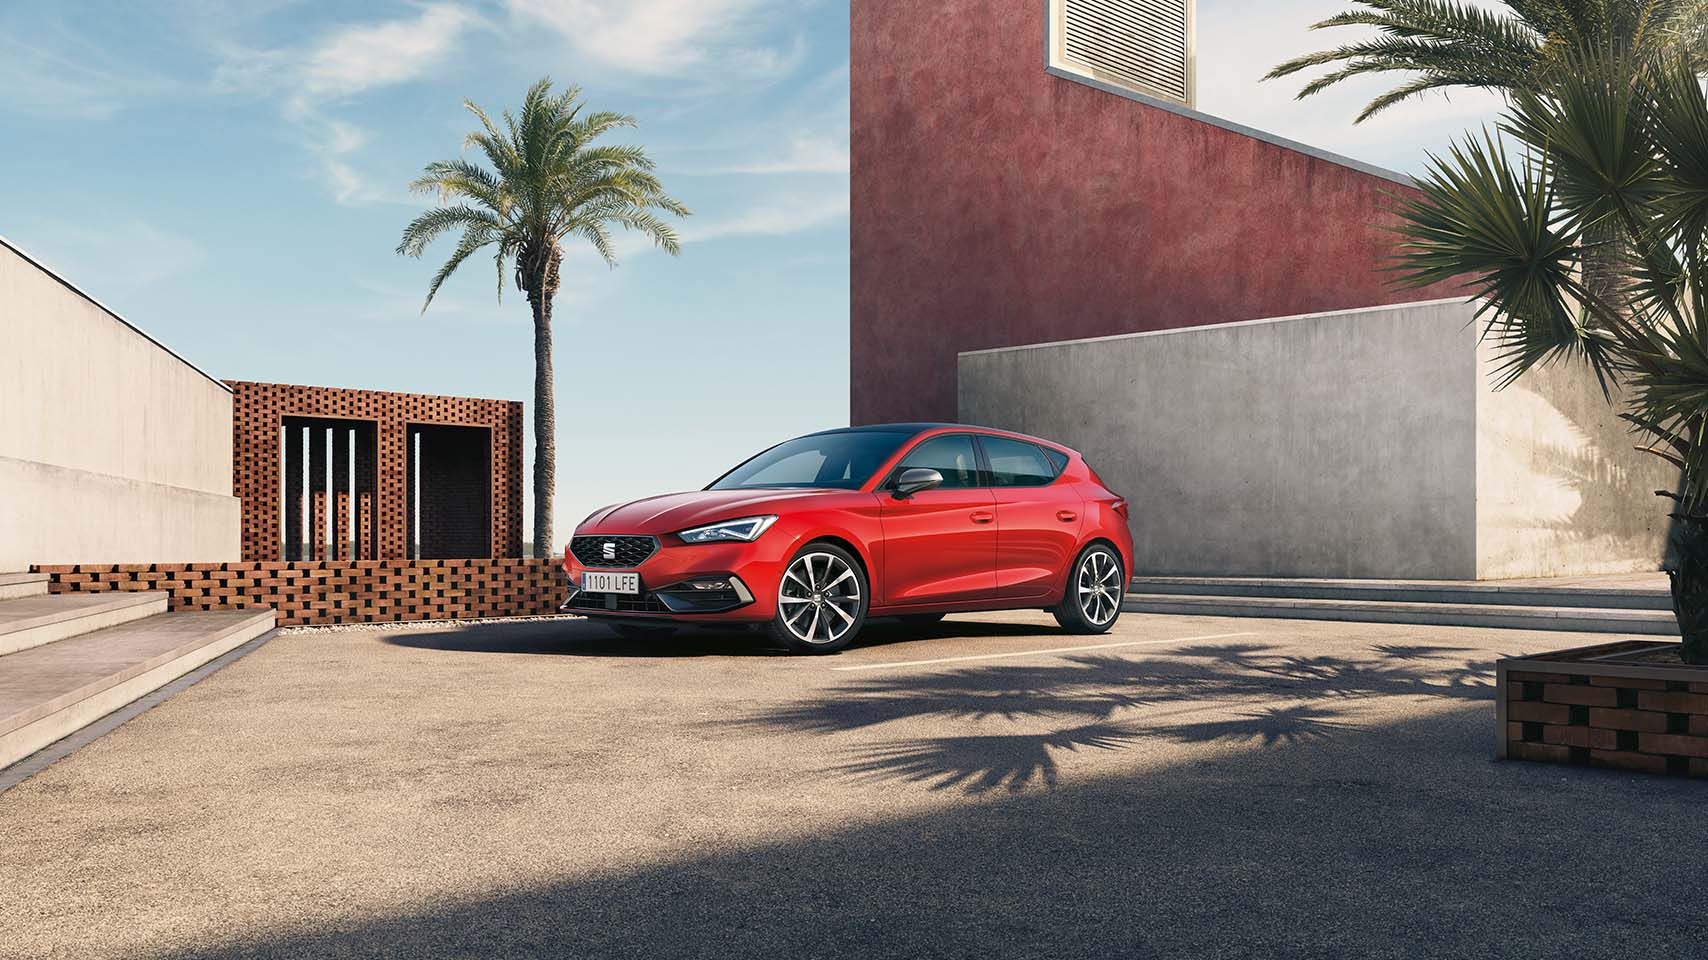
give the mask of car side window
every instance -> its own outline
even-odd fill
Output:
[[[906,455],[897,469],[922,468],[936,469],[943,477],[942,489],[974,488],[980,485],[977,458],[971,435],[952,434],[935,437],[923,442]]]
[[[1033,444],[1001,437],[983,436],[981,440],[990,469],[993,487],[1025,487],[1046,485],[1053,481],[1059,472],[1042,449]]]

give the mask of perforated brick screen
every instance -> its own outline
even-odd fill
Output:
[[[412,561],[344,561],[43,565],[34,569],[50,574],[50,592],[161,591],[170,594],[170,610],[212,610],[273,607],[280,625],[325,624],[552,615],[562,595],[562,574],[554,559],[496,559]]]
[[[432,484],[423,484],[422,543],[449,544],[498,559],[522,556],[522,402],[239,381],[227,381],[234,392],[234,494],[242,500],[242,557],[251,561],[310,560],[404,560],[410,556],[409,430],[427,425],[483,428],[490,433],[488,510],[474,520],[490,529],[484,534],[466,529],[474,510],[435,510]],[[289,449],[293,463],[306,463],[307,469],[281,482],[281,438]],[[284,528],[302,529],[305,504],[311,540],[287,545]],[[293,509],[282,517],[281,498]],[[474,543],[490,544],[490,550],[473,550]],[[323,531],[334,529],[329,543]],[[330,465],[324,450],[333,449]]]

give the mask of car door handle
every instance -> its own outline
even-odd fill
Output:
[[[995,518],[993,513],[985,511],[976,511],[971,514],[971,520],[975,523],[983,524],[992,522]]]
[[[1056,515],[1058,520],[1065,523],[1074,521],[1078,518],[1075,512],[1067,510],[1059,510]]]

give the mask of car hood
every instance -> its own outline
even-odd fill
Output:
[[[781,513],[808,500],[851,493],[844,489],[781,489],[711,490],[668,494],[602,508],[594,513],[577,528],[576,534],[643,534],[662,535],[701,525],[750,516]]]

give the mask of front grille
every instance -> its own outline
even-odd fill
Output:
[[[655,552],[658,545],[656,539],[650,536],[625,535],[605,536],[575,536],[571,542],[571,551],[581,565],[585,567],[614,568],[636,568]],[[605,547],[608,543],[613,546],[614,559],[606,559]]]
[[[651,591],[640,595],[588,593],[582,592],[571,599],[566,609],[573,610],[631,613],[665,613],[669,612],[662,602]]]

